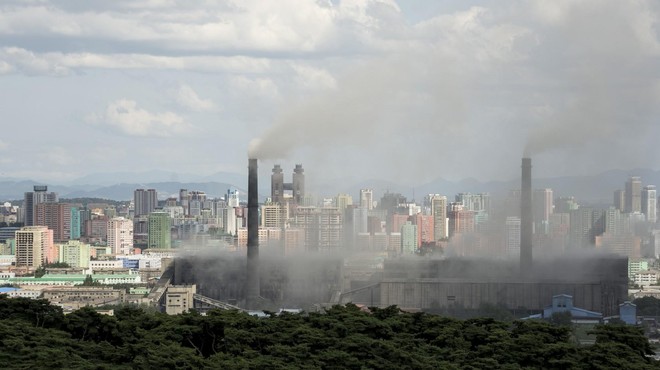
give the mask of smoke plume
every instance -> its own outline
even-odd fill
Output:
[[[566,170],[591,172],[626,166],[656,166],[641,155],[646,150],[655,150],[647,138],[660,133],[654,120],[660,112],[660,91],[657,64],[660,48],[655,27],[659,12],[648,2],[586,1],[553,4],[542,2],[502,9],[473,8],[409,26],[399,40],[392,40],[375,55],[364,57],[357,67],[350,67],[336,74],[337,83],[330,89],[292,103],[282,111],[275,121],[250,147],[250,156],[262,159],[284,159],[303,154],[324,161],[323,166],[348,168],[359,157],[359,170],[380,169],[379,174],[397,174],[392,180],[414,178],[421,181],[440,176],[457,179],[461,177],[510,178],[517,174],[517,166],[500,165],[519,161],[521,149],[544,168],[554,168],[561,176],[563,163],[570,163]]]

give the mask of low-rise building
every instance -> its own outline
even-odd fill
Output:
[[[123,303],[124,299],[124,291],[120,289],[115,289],[107,287],[85,287],[51,288],[47,288],[43,290],[43,297],[48,300],[52,304],[57,305],[68,311],[78,309],[87,306],[96,307],[106,305]]]
[[[653,285],[657,284],[658,280],[660,277],[660,272],[656,270],[644,270],[642,271],[638,271],[634,276],[633,281],[636,285],[641,286],[646,286]]]
[[[20,297],[34,299],[39,298],[42,294],[42,289],[30,289],[10,287],[2,287],[0,290],[0,294],[5,294],[11,298]]]
[[[196,284],[191,285],[186,285],[178,286],[174,285],[167,288],[165,295],[165,307],[166,313],[172,315],[184,313],[194,307],[193,296],[196,292]]]

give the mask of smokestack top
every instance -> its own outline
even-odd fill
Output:
[[[531,167],[531,158],[529,157],[523,157],[522,160],[522,166],[525,167]]]

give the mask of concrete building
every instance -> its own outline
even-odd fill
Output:
[[[61,203],[45,202],[34,205],[35,212],[34,217],[36,226],[46,226],[53,231],[53,237],[55,242],[65,242],[69,240],[71,236],[71,205],[67,203]]]
[[[612,253],[631,258],[641,258],[641,238],[632,233],[614,234],[604,233],[595,237],[595,247],[609,253]]]
[[[134,192],[134,216],[148,215],[154,211],[158,204],[157,193],[155,189],[136,189]]]
[[[364,209],[371,210],[374,208],[373,201],[373,190],[371,189],[361,189],[360,192],[360,201],[359,206]]]
[[[458,234],[470,233],[475,231],[475,212],[473,211],[464,210],[461,204],[456,203],[452,203],[452,204],[448,213],[448,226],[449,239]]]
[[[282,169],[280,165],[276,164],[272,170],[271,181],[271,202],[278,203],[284,205],[286,196],[285,195],[285,191],[291,191],[291,196],[296,205],[304,205],[305,193],[305,183],[304,170],[301,164],[296,164],[293,175],[292,183],[285,183]]]
[[[53,249],[53,231],[44,226],[26,226],[15,232],[16,247],[16,266],[22,267],[35,268],[42,266],[47,261],[47,257],[49,250]]]
[[[284,204],[284,178],[283,171],[280,165],[276,164],[272,170],[271,181],[271,202],[276,203]]]
[[[301,164],[296,164],[294,170],[293,178],[292,180],[292,184],[293,198],[296,204],[303,204],[303,200],[305,199],[305,181],[304,170]]]
[[[123,289],[115,289],[107,287],[77,287],[56,287],[43,289],[43,298],[48,300],[52,304],[62,307],[67,312],[79,309],[86,306],[95,307],[112,304],[122,304],[125,295]]]
[[[633,283],[639,286],[644,286],[657,285],[658,281],[660,278],[660,272],[656,270],[641,270],[636,273],[633,277]]]
[[[347,194],[338,194],[335,199],[335,203],[334,206],[336,207],[343,213],[348,207],[349,206],[353,205],[353,200],[351,196]]]
[[[67,263],[71,268],[88,268],[89,266],[91,249],[90,245],[76,240],[71,240],[66,243],[59,246],[59,262]]]
[[[318,218],[319,239],[318,244],[319,250],[325,250],[336,249],[342,247],[342,228],[343,224],[342,217],[342,212],[336,207],[325,207],[320,209],[319,220]]]
[[[111,248],[113,254],[130,254],[133,247],[133,221],[127,219],[123,217],[117,217],[108,221],[107,226],[107,246]]]
[[[553,193],[552,189],[544,188],[546,189],[536,189],[533,194],[533,210],[534,230],[535,234],[549,235],[549,228],[550,216],[553,212]]]
[[[626,211],[625,200],[625,192],[626,191],[619,189],[614,192],[613,203],[614,207],[621,212],[625,212]]]
[[[9,284],[21,286],[67,286],[82,285],[90,275],[93,281],[104,285],[127,284],[138,284],[142,282],[139,274],[135,273],[133,274],[115,274],[103,275],[97,274],[91,275],[77,274],[55,275],[45,275],[39,278],[31,277],[19,277],[4,279],[0,279],[0,284]]]
[[[431,215],[433,216],[434,234],[434,238],[436,242],[441,240],[445,240],[448,236],[447,223],[447,200],[446,196],[435,195],[431,197]]]
[[[634,279],[635,274],[636,274],[640,271],[648,270],[649,268],[649,260],[645,259],[628,259],[628,276],[630,280]]]
[[[413,254],[417,251],[419,243],[418,242],[418,232],[417,230],[418,226],[413,224],[409,220],[403,225],[401,227],[401,243],[400,254]]]
[[[288,207],[283,206],[279,203],[267,203],[261,206],[261,227],[270,228],[282,228],[288,218]]]
[[[653,223],[657,223],[657,210],[656,187],[653,185],[648,185],[643,188],[641,196],[641,212],[646,215],[647,222]]]
[[[595,245],[595,237],[602,234],[604,231],[604,224],[596,222],[603,216],[598,210],[587,207],[581,207],[576,210],[571,211],[570,216],[570,229],[569,238],[571,247],[576,248],[589,247]]]
[[[81,238],[82,232],[82,228],[81,217],[79,208],[75,206],[70,207],[71,212],[70,221],[70,240],[77,240]]]
[[[409,217],[413,224],[417,226],[418,238],[418,248],[421,247],[422,243],[435,243],[434,230],[434,219],[432,215],[423,215],[422,213],[418,213],[414,215]]]
[[[190,285],[173,285],[168,287],[165,296],[165,309],[167,314],[172,315],[185,313],[194,307],[193,296],[197,293],[195,284]]]
[[[148,217],[148,248],[171,248],[171,221],[168,214],[164,212],[152,212]]]
[[[24,194],[23,213],[24,226],[32,226],[37,225],[35,222],[35,208],[38,204],[45,203],[53,203],[58,202],[58,196],[56,193],[47,191],[47,186],[43,185],[34,185],[33,192],[27,192]]]
[[[505,246],[506,254],[510,256],[520,256],[520,244],[521,222],[520,218],[516,217],[507,217],[505,225]]]
[[[569,214],[573,211],[578,209],[579,205],[575,199],[576,198],[572,197],[560,197],[555,200],[554,209],[554,213],[569,213]]]
[[[642,203],[641,200],[642,188],[641,177],[633,176],[626,182],[625,193],[625,209],[627,213],[641,212]]]

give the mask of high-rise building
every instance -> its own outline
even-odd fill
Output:
[[[633,176],[628,181],[626,184],[625,195],[625,206],[626,212],[630,213],[641,212],[641,191],[642,193],[641,177]]]
[[[418,247],[421,247],[422,243],[431,243],[435,242],[434,233],[434,220],[432,215],[423,215],[421,212],[408,218],[412,220],[413,224],[417,226],[418,238]]]
[[[157,197],[157,193],[155,189],[136,189],[134,192],[134,216],[137,217],[143,215],[147,215],[154,211],[158,204]]]
[[[271,201],[274,203],[283,203],[284,197],[284,178],[283,171],[280,165],[276,164],[272,170],[271,181]]]
[[[536,189],[533,194],[533,210],[534,230],[536,234],[540,234],[547,235],[549,232],[549,226],[550,216],[553,212],[553,193],[552,189],[549,189]]]
[[[618,235],[631,232],[630,221],[630,215],[622,212],[618,209],[614,207],[611,207],[604,211],[604,223],[603,221],[604,232],[613,235]]]
[[[338,194],[336,198],[335,199],[335,207],[337,207],[342,213],[349,206],[353,204],[353,200],[351,196],[347,194]]]
[[[656,187],[653,185],[648,185],[643,188],[641,196],[641,212],[645,214],[647,221],[653,223],[657,222],[657,212],[656,208],[657,206],[656,191]]]
[[[171,248],[171,221],[168,213],[162,212],[151,212],[148,217],[148,248]]]
[[[80,211],[78,207],[73,207],[72,205],[71,209],[71,213],[70,220],[71,224],[70,231],[70,240],[76,240],[80,239],[81,235],[82,226],[81,225],[81,218]]]
[[[46,262],[53,262],[48,260],[47,255],[49,254],[49,250],[53,249],[53,231],[44,226],[26,226],[15,232],[15,237],[16,243],[15,247],[16,253],[16,266],[35,268],[42,266]]]
[[[489,213],[490,211],[490,194],[486,193],[472,194],[474,193],[460,193],[455,196],[456,202],[461,203],[464,210]]]
[[[624,213],[626,209],[625,202],[625,191],[620,189],[619,189],[614,192],[614,207],[620,211]]]
[[[506,217],[505,231],[506,237],[505,244],[506,254],[512,256],[519,256],[520,252],[521,219],[517,217]]]
[[[70,204],[66,203],[49,203],[40,203],[35,206],[35,211],[34,218],[36,226],[46,226],[53,231],[53,237],[55,242],[65,242],[71,239],[71,215],[72,213]]]
[[[63,262],[74,268],[89,268],[90,252],[91,247],[89,244],[83,243],[77,240],[71,240],[66,243],[59,246],[59,262]]]
[[[35,225],[35,209],[37,204],[44,203],[51,203],[58,202],[58,197],[56,193],[52,192],[47,192],[47,186],[43,185],[34,185],[33,192],[26,192],[24,195],[23,214],[24,226],[31,226]]]
[[[294,220],[295,227],[303,230],[305,249],[309,251],[325,251],[335,249],[341,247],[343,242],[342,233],[343,227],[342,214],[337,207],[326,207],[322,208],[312,207],[297,207]]]
[[[318,220],[319,240],[318,244],[319,250],[329,250],[336,249],[342,246],[342,227],[343,223],[342,218],[342,213],[337,207],[325,207],[321,208]]]
[[[187,215],[188,213],[190,198],[187,189],[180,189],[179,194],[179,201],[184,210],[184,214]]]
[[[462,204],[458,203],[452,203],[449,208],[448,217],[448,230],[449,238],[452,238],[454,235],[459,234],[470,233],[475,231],[475,212],[466,210],[463,209]]]
[[[413,224],[409,220],[403,225],[401,227],[401,248],[400,252],[403,254],[412,254],[416,252],[419,244],[418,237],[418,226]]]
[[[102,242],[107,241],[107,224],[109,220],[107,216],[103,215],[93,215],[90,220],[85,221],[85,234],[87,241]],[[138,218],[134,220],[137,222]]]
[[[301,164],[296,164],[295,166],[292,183],[293,197],[296,204],[302,204],[305,197],[305,181],[304,170]]]
[[[284,224],[288,218],[288,207],[283,206],[279,203],[268,203],[261,206],[261,227],[268,228],[280,228],[284,227]]]
[[[121,254],[126,255],[130,254],[131,250],[133,247],[133,221],[126,219],[123,217],[117,217],[109,220],[107,224],[107,246],[111,248],[113,254],[117,255]]]
[[[202,212],[206,205],[207,197],[206,193],[202,191],[193,191],[188,193],[188,211],[185,215],[192,216],[196,217],[201,216]]]
[[[309,201],[306,199],[305,186],[305,179],[304,170],[301,164],[296,164],[293,173],[292,183],[285,183],[284,178],[283,171],[280,165],[276,164],[273,168],[271,178],[271,201],[274,203],[279,203],[283,205],[287,202],[293,201],[297,206],[308,206]],[[285,194],[285,191],[290,191],[291,194]]]
[[[595,237],[602,234],[604,232],[606,224],[606,210],[599,210],[588,207],[581,207],[570,212],[570,235],[569,235],[571,247],[574,248],[589,247],[594,245]]]
[[[360,192],[360,208],[364,208],[370,210],[374,209],[373,208],[373,190],[371,189],[361,189]]]
[[[434,195],[431,199],[431,214],[433,217],[434,233],[434,238],[436,242],[442,240],[446,239],[448,237],[447,222],[447,200],[446,196]]]

